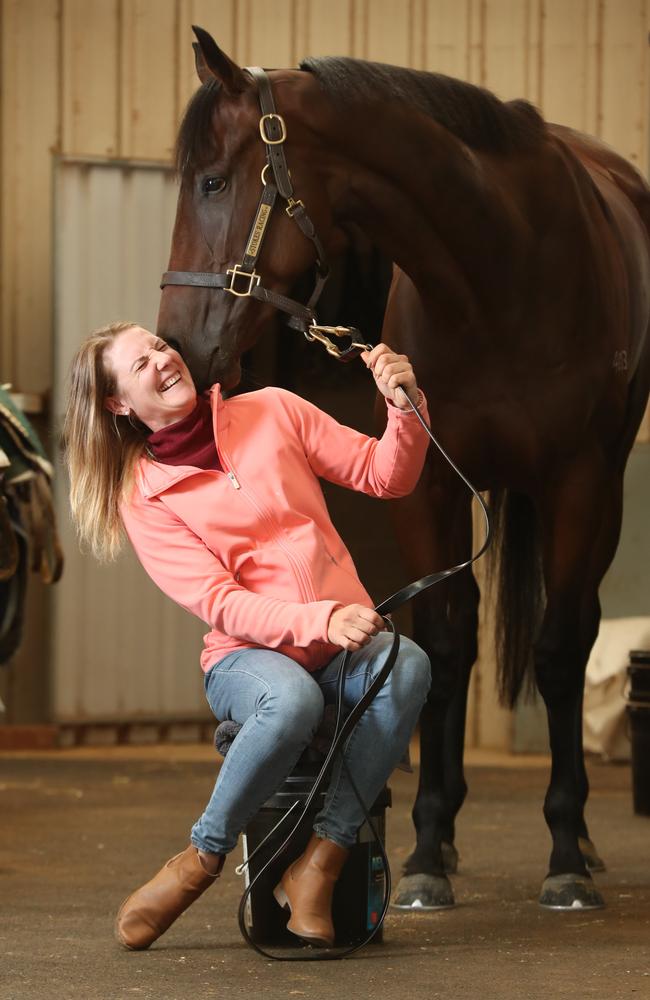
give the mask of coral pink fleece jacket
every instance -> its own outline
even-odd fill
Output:
[[[408,494],[416,486],[429,441],[414,412],[387,404],[388,426],[379,441],[341,424],[310,403],[286,390],[268,388],[222,400],[218,384],[210,392],[215,440],[223,472],[182,465],[171,466],[142,457],[131,496],[120,507],[125,529],[145,570],[166,594],[209,625],[200,664],[205,671],[233,650],[264,646],[282,652],[310,671],[323,667],[341,648],[328,642],[328,620],[335,609],[356,602],[372,608],[372,601],[360,581],[350,555],[330,520],[318,477],[378,497],[392,498]],[[418,409],[428,420],[425,397],[420,393]]]

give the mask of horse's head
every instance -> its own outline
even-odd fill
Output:
[[[318,85],[311,74],[296,70],[273,71],[268,74],[278,114],[262,118],[259,81],[228,58],[205,31],[194,28],[198,41],[195,47],[197,72],[203,84],[189,103],[177,140],[177,166],[181,182],[168,274],[161,301],[157,333],[180,349],[200,389],[218,380],[229,389],[240,380],[240,357],[263,333],[278,322],[281,314],[262,291],[289,296],[296,281],[313,267],[323,248],[331,249],[335,233],[324,177],[325,161],[314,119],[327,113]],[[289,172],[283,185],[281,168],[266,164],[281,146]],[[308,216],[317,235],[316,243],[308,237],[292,211],[292,200],[300,217]],[[271,188],[279,188],[274,207],[259,205],[262,192]],[[208,284],[191,285],[192,274],[209,275]],[[243,265],[245,274],[231,273],[235,267]],[[286,186],[295,193],[287,199]]]

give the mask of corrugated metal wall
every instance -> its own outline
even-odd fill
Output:
[[[155,210],[147,233],[131,228],[131,247],[144,240],[137,260],[151,270],[113,272],[113,249],[120,236],[115,206],[119,205],[125,228],[156,202],[154,173],[130,182],[122,173],[62,165],[55,190],[53,156],[168,162],[181,109],[195,87],[190,24],[202,24],[241,64],[294,65],[303,55],[340,53],[442,71],[487,86],[504,98],[524,96],[536,103],[548,118],[600,135],[645,171],[648,165],[650,0],[213,0],[0,0],[0,322],[0,376],[23,392],[49,393],[53,384],[54,200],[66,208],[58,215],[56,243],[59,250],[57,336],[73,338],[55,346],[58,364],[63,364],[74,339],[108,317],[135,311],[144,322],[154,322],[159,267],[166,256],[168,237]],[[135,687],[145,676],[109,679],[109,673],[131,669],[124,648],[117,666],[103,640],[97,678],[87,671],[92,632],[114,638],[124,604],[117,603],[116,625],[108,627],[101,617],[106,594],[122,597],[122,586],[110,574],[95,577],[78,559],[72,539],[66,535],[69,566],[56,598],[59,622],[54,642],[57,714],[67,717],[120,705],[129,712],[144,704]],[[487,664],[479,673],[471,732],[479,743],[504,746],[509,740],[507,719],[495,709]],[[178,662],[153,624],[137,656],[161,655],[168,686]],[[146,613],[147,627],[173,613],[167,604]],[[109,262],[102,285],[92,286],[104,248]],[[125,585],[123,590],[149,601],[150,584]],[[149,707],[184,701],[170,688]],[[89,635],[75,637],[75,607]],[[82,281],[66,270],[75,257]],[[142,305],[135,292],[149,282]],[[69,664],[72,639],[81,644]],[[137,189],[139,200],[127,209],[127,201]],[[108,213],[102,199],[117,199]],[[34,629],[45,628],[44,619],[32,622]]]
[[[80,554],[69,518],[65,478],[61,468],[57,480],[57,509],[67,561],[64,579],[53,591],[53,719],[66,722],[147,717],[209,717],[197,661],[205,627],[164,597],[153,585],[129,550],[116,563],[101,567],[91,558]],[[177,192],[170,170],[155,168],[61,162],[56,169],[55,276],[56,306],[53,410],[59,427],[65,403],[66,374],[74,351],[92,329],[113,319],[129,318],[153,329],[158,307],[158,283],[171,236]]]

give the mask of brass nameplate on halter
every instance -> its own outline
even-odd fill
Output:
[[[271,206],[265,204],[260,206],[258,213],[245,254],[247,256],[256,256],[271,212]]]

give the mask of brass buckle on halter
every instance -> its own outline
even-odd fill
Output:
[[[281,115],[274,113],[266,113],[260,119],[259,124],[259,128],[262,140],[268,145],[273,145],[282,144],[286,140],[287,134],[285,122]],[[274,119],[280,123],[281,130],[281,134],[280,138],[275,139],[268,137],[266,130],[266,121]]]
[[[261,277],[255,271],[251,272],[244,271],[240,265],[234,265],[233,269],[227,269],[226,274],[231,276],[231,280],[230,285],[225,287],[224,290],[238,297],[249,297],[252,293],[252,289],[260,284]],[[248,288],[244,291],[239,291],[235,289],[235,281],[241,277],[248,281]]]
[[[372,346],[362,341],[360,331],[354,327],[334,326],[319,326],[314,320],[308,330],[303,332],[305,337],[310,342],[317,341],[325,347],[327,353],[339,360],[346,361],[356,358],[363,351],[372,351]],[[338,337],[349,337],[351,341],[350,345],[347,349],[342,350],[328,338],[328,333]]]
[[[286,214],[291,218],[293,218],[294,212],[300,207],[304,209],[305,207],[303,201],[300,199],[294,199],[290,197],[288,200],[288,203],[285,209]]]

